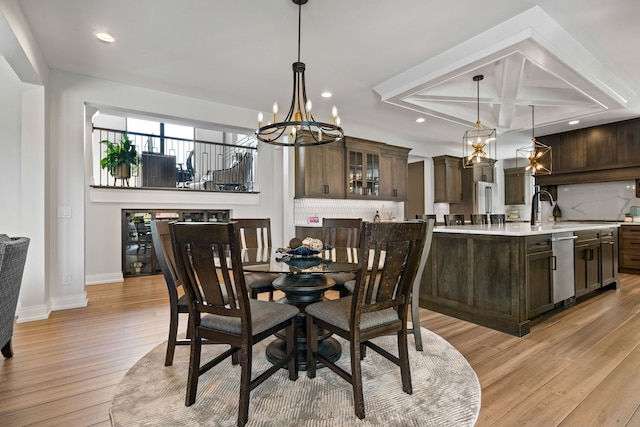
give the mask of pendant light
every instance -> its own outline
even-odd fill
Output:
[[[517,150],[516,157],[516,168],[524,167],[526,173],[538,176],[552,174],[552,148],[536,140],[535,135],[535,125],[534,106],[530,104],[532,119],[532,144],[524,147]]]
[[[479,164],[493,166],[497,160],[496,151],[496,129],[490,129],[486,128],[481,124],[479,114],[479,82],[485,77],[482,75],[477,75],[472,78],[477,84],[477,120],[474,126],[470,129],[466,131],[463,137],[463,168],[471,168]]]
[[[293,63],[293,92],[291,106],[284,121],[278,122],[278,103],[273,104],[273,122],[263,126],[263,115],[259,112],[258,119],[258,127],[256,134],[257,140],[274,145],[294,147],[320,145],[339,141],[344,138],[344,132],[340,125],[340,121],[335,105],[332,111],[333,123],[316,122],[311,112],[312,106],[311,101],[307,99],[305,84],[305,64],[300,61],[301,8],[309,0],[291,0],[299,6],[298,37],[298,61]]]

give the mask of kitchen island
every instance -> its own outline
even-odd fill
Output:
[[[577,298],[603,287],[618,288],[618,223],[593,223],[559,222],[533,226],[528,223],[508,223],[501,225],[477,225],[439,226],[435,228],[430,254],[421,279],[420,306],[435,311],[518,336],[528,334],[532,321],[547,313],[575,303]],[[570,251],[559,255],[553,251],[554,236],[571,236]],[[554,277],[560,277],[555,270],[558,265],[573,266],[571,277],[554,283]],[[571,289],[570,295],[554,299],[554,290],[561,287]]]

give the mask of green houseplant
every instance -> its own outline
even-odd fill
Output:
[[[116,179],[128,180],[131,175],[132,167],[137,166],[140,162],[140,158],[135,145],[129,138],[127,134],[123,133],[120,142],[112,142],[108,140],[102,140],[101,143],[106,145],[105,156],[100,162],[102,168],[107,169],[112,176]]]

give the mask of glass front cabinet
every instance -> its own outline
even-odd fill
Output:
[[[230,217],[230,210],[122,210],[122,271],[124,277],[155,274],[161,273],[160,268],[155,256],[151,232],[151,221],[156,220],[188,221],[201,222],[228,222]]]
[[[352,141],[355,138],[350,138],[347,144],[347,175],[348,179],[347,198],[376,198],[380,196],[380,185],[379,181],[380,165],[380,153],[366,146]]]

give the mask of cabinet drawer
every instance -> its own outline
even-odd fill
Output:
[[[640,250],[640,240],[623,238],[621,241],[621,246],[622,250],[626,251],[633,250]]]
[[[640,225],[638,226],[621,226],[620,229],[620,237],[623,237],[636,238],[640,240]]]
[[[587,231],[576,231],[574,234],[578,237],[575,241],[576,245],[577,244],[584,242],[597,241],[600,239],[600,230],[589,230]]]
[[[527,253],[534,253],[546,251],[551,251],[552,247],[550,235],[542,235],[540,236],[531,236],[527,237],[526,241],[527,249]]]
[[[640,252],[634,252],[632,253],[626,253],[622,254],[621,261],[621,266],[625,268],[636,269],[640,269]]]

